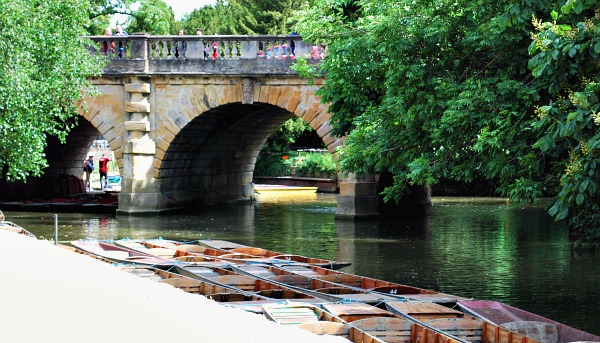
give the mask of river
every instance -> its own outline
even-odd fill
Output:
[[[83,239],[161,238],[187,241],[198,239],[224,239],[277,251],[353,262],[343,271],[474,298],[498,300],[559,321],[600,336],[600,316],[596,307],[600,302],[600,260],[595,252],[571,250],[566,227],[553,221],[545,212],[543,206],[515,205],[501,199],[467,198],[435,198],[430,216],[422,220],[404,221],[393,220],[361,221],[335,220],[335,194],[318,194],[301,198],[259,198],[254,204],[206,210],[195,213],[149,217],[76,214],[58,214],[59,241]],[[55,230],[54,213],[4,212],[7,219],[28,229],[39,237],[53,239]]]

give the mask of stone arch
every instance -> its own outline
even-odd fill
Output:
[[[124,121],[126,101],[128,96],[124,88],[124,83],[121,77],[106,77],[94,79],[93,82],[98,92],[97,96],[84,99],[80,107],[80,115],[96,129],[108,142],[110,148],[114,153],[119,169],[123,169],[123,137],[125,136]]]
[[[238,78],[235,82],[219,83],[219,80],[203,78],[186,81],[185,87],[173,83],[155,84],[153,96],[162,99],[154,108],[156,128],[153,137],[156,143],[155,168],[157,190],[161,195],[161,208],[188,207],[192,204],[205,205],[234,202],[250,198],[252,177],[257,156],[268,137],[288,119],[295,115],[304,119],[322,138],[332,153],[339,140],[327,138],[330,131],[326,106],[320,104],[314,93],[317,88],[299,79],[271,80],[252,80],[248,87],[248,79]]]
[[[330,118],[327,104],[321,104],[315,93],[320,83],[310,86],[306,80],[295,77],[276,80],[269,78],[252,80],[251,100],[244,99],[243,81],[248,79],[240,78],[234,81],[230,79],[226,82],[216,78],[192,78],[173,84],[172,80],[167,79],[155,81],[153,97],[161,99],[160,103],[155,104],[153,121],[156,123],[153,138],[156,144],[155,169],[154,177],[158,177],[164,157],[173,141],[185,126],[196,118],[220,106],[231,104],[268,104],[282,109],[296,116],[300,117],[312,127],[323,141],[330,153],[335,154],[336,148],[342,144],[343,139],[331,136]]]

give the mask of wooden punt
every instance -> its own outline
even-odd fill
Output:
[[[226,241],[218,240],[198,240],[198,244],[215,249],[228,250],[226,251],[240,253],[267,258],[282,260],[282,263],[289,262],[301,263],[320,266],[325,268],[338,269],[351,265],[351,262],[347,262],[339,261],[308,257],[294,254],[287,254],[256,247],[248,246]]]
[[[457,340],[465,342],[490,343],[539,343],[544,342],[539,340],[530,338],[502,327],[485,321],[481,319],[467,314],[441,305],[428,302],[405,302],[398,301],[394,302],[385,302],[387,309],[394,313],[405,317],[422,325],[443,333]]]
[[[335,316],[319,307],[311,304],[292,302],[287,302],[285,303],[273,303],[262,305],[264,315],[270,320],[283,325],[296,325],[321,321],[335,322],[340,323],[347,323],[340,318]]]
[[[337,283],[334,283],[308,277],[303,275],[291,274],[280,268],[274,266],[250,264],[249,265],[233,264],[229,267],[237,273],[268,281],[293,288],[299,288],[300,291],[307,292],[317,297],[321,297],[331,302],[346,301],[358,301],[373,304],[377,304],[386,301],[398,300],[398,298],[381,293],[370,293],[366,290]]]
[[[425,301],[437,303],[453,304],[461,300],[466,300],[466,298],[411,286],[399,284],[377,279],[361,276],[344,272],[316,266],[281,265],[276,266],[285,273],[300,275],[323,281],[323,285],[334,283],[365,290],[366,293],[386,295],[397,299],[400,298],[419,301]]]
[[[262,305],[263,313],[270,320],[283,325],[292,325],[319,335],[332,335],[342,337],[348,339],[350,332],[350,325],[340,318],[333,315],[319,307],[311,304],[294,302],[288,302],[284,303],[273,303]]]
[[[5,220],[4,214],[0,211],[0,230],[4,230],[9,231],[29,237],[33,238],[37,238],[34,234],[22,227],[17,224]]]
[[[334,304],[323,304],[319,307],[308,304],[277,304],[263,306],[265,317],[284,325],[293,325],[316,334],[323,334],[339,336],[345,338],[354,343],[381,343],[385,342],[394,343],[463,343],[458,340],[432,329],[373,306],[360,303]]]
[[[156,240],[131,240],[130,239],[113,241],[115,245],[140,252],[146,254],[172,260],[174,264],[181,263],[199,265],[208,265],[217,266],[225,268],[233,262],[201,254],[189,253],[177,250],[180,245],[178,242],[160,239]]]
[[[458,306],[461,310],[495,324],[517,332],[525,336],[547,342],[579,342],[583,341],[592,342],[600,342],[600,337],[583,331],[544,317],[500,302],[487,300],[469,300],[458,302]]]
[[[392,343],[464,343],[463,341],[420,323],[368,304],[354,302],[354,303],[321,304],[322,308],[333,315],[340,318],[345,321],[350,325],[349,335],[348,339],[352,342],[357,343],[385,342]]]
[[[155,256],[131,249],[99,241],[89,241],[80,240],[68,242],[73,246],[84,251],[110,260],[117,263],[149,265],[163,267],[169,267],[178,263],[177,261]]]
[[[325,302],[326,300],[296,289],[245,275],[242,275],[226,269],[217,267],[197,266],[175,266],[177,272],[182,275],[228,287],[232,287],[246,292],[250,292],[272,299],[306,299],[310,301],[321,302]]]
[[[119,266],[119,268],[126,272],[154,281],[168,284],[174,287],[182,290],[188,293],[197,294],[218,302],[243,302],[248,301],[271,300],[267,298],[250,292],[245,292],[237,290],[231,287],[224,287],[220,285],[187,277],[180,274],[175,273],[156,268],[145,266]]]
[[[273,258],[266,258],[262,256],[256,256],[244,253],[218,249],[192,244],[184,244],[179,242],[166,240],[118,240],[114,244],[157,256],[188,262],[215,261],[222,261],[228,264],[235,263],[255,263],[274,264],[287,263],[287,261]]]

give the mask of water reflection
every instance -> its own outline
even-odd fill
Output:
[[[278,251],[353,262],[345,271],[474,298],[500,300],[600,335],[600,320],[595,305],[600,302],[600,262],[595,254],[587,252],[571,252],[566,229],[546,215],[543,206],[528,206],[512,205],[501,199],[434,199],[434,206],[428,218],[408,221],[390,220],[365,221],[335,220],[336,195],[318,194],[309,199],[259,198],[257,202],[250,205],[211,209],[194,213],[153,217],[108,216],[80,214],[59,214],[59,239],[65,241],[79,239],[161,238],[185,241],[196,239],[225,239]],[[5,212],[8,219],[25,227],[37,235],[52,238],[54,234],[54,214]]]

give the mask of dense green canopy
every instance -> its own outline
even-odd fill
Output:
[[[577,143],[576,132],[584,129],[572,123],[570,132],[553,116],[547,118],[538,115],[555,109],[555,98],[565,101],[569,98],[556,92],[584,74],[594,81],[598,58],[589,51],[595,49],[595,41],[573,47],[568,39],[574,32],[565,28],[561,38],[566,40],[554,46],[543,39],[556,35],[556,24],[533,24],[532,19],[551,21],[550,13],[562,10],[554,1],[532,1],[524,2],[485,0],[420,2],[391,0],[315,0],[306,3],[296,15],[298,31],[308,40],[327,44],[327,57],[320,68],[326,73],[326,84],[317,93],[329,104],[333,125],[338,135],[347,135],[345,146],[339,152],[340,167],[347,172],[370,173],[392,173],[395,183],[384,191],[387,200],[400,199],[413,184],[433,184],[445,179],[467,182],[485,180],[496,187],[499,193],[513,198],[534,200],[541,196],[565,193],[565,168]],[[588,191],[561,195],[551,213],[563,220],[571,208],[571,218],[592,217],[598,173],[595,168],[588,170],[586,185],[572,184],[566,188]],[[532,43],[531,34],[537,28],[543,28],[535,42],[545,42],[530,51],[545,52],[532,58],[528,49]],[[588,144],[588,164],[598,163],[597,145]],[[565,21],[570,24],[575,17],[568,15],[569,5],[581,6],[581,2],[569,1],[563,10]],[[598,19],[589,11],[586,22],[572,26],[594,26]],[[585,131],[598,132],[587,112]],[[600,232],[597,216],[586,230]],[[580,7],[577,16],[581,21],[587,14]],[[570,60],[581,55],[581,64],[573,65]],[[590,88],[586,98],[593,98],[598,94]],[[591,40],[599,38],[595,27],[594,38],[577,38]],[[559,79],[564,72],[572,77]],[[534,73],[529,69],[530,58]]]
[[[44,153],[47,136],[52,135],[64,140],[69,131],[76,123],[77,105],[84,95],[92,90],[88,77],[99,74],[101,70],[101,61],[91,56],[86,45],[88,41],[78,38],[86,33],[85,29],[88,25],[90,12],[89,3],[73,0],[34,1],[28,0],[0,0],[0,51],[0,108],[0,179],[11,180],[25,179],[29,175],[38,175],[47,164]]]

